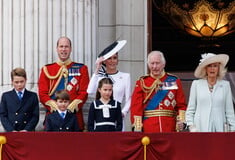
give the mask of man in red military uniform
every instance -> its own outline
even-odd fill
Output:
[[[54,63],[46,65],[41,69],[41,71],[38,84],[39,84],[39,97],[41,102],[46,108],[49,113],[57,110],[57,106],[54,100],[55,92],[59,90],[67,90],[70,96],[71,102],[67,109],[76,114],[78,119],[79,126],[83,131],[84,127],[84,123],[82,109],[83,104],[86,102],[88,94],[87,93],[87,89],[89,81],[89,76],[87,66],[83,64],[71,61],[70,56],[72,50],[71,43],[70,39],[66,37],[61,37],[57,42],[58,61]]]
[[[165,59],[163,53],[159,51],[152,51],[148,56],[148,66],[150,71],[149,75],[141,77],[137,82],[132,95],[131,106],[131,121],[135,131],[152,132],[173,132],[177,130],[182,130],[183,128],[184,116],[186,108],[185,98],[180,80],[176,76],[169,74],[164,71],[165,63]]]

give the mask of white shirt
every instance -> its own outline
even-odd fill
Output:
[[[20,95],[17,93],[22,92],[21,97],[22,98],[24,94],[25,90],[25,88],[21,91],[19,91],[15,90],[17,95]]]
[[[58,109],[58,112],[61,116],[61,113],[64,113],[64,117],[62,118],[65,118],[67,111],[68,110],[62,111]]]

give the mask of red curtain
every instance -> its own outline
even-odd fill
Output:
[[[149,134],[129,132],[108,132],[104,133],[96,132],[74,133],[46,132],[26,132],[20,133],[13,132],[9,133],[2,133],[1,135],[7,137],[7,143],[3,145],[2,154],[2,160],[50,160],[54,159],[59,160],[73,160],[77,159],[86,160],[144,160],[144,147],[140,140],[147,135],[150,139],[150,143],[147,147],[147,160],[196,160],[211,159],[215,160],[228,159],[233,159],[234,155],[235,133],[166,133],[157,133]]]

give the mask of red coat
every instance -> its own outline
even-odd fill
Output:
[[[152,92],[151,91],[152,87],[151,87],[154,82],[156,82],[154,78],[150,76],[145,76],[140,78],[137,82],[132,95],[131,106],[131,119],[132,125],[134,122],[134,116],[138,116],[142,118],[143,128],[143,132],[171,132],[176,131],[176,116],[179,112],[179,110],[185,111],[186,109],[185,97],[183,91],[181,81],[176,77],[165,73],[165,75],[159,79],[158,85],[154,88]],[[161,98],[158,95],[156,99],[161,99],[158,104],[156,104],[154,109],[148,110],[147,105],[153,97],[160,90],[167,90],[166,94]],[[174,80],[174,84],[176,84],[177,88],[172,88],[162,89],[164,82],[167,78]],[[161,116],[154,116],[157,114],[161,114]],[[159,90],[155,89],[159,86]],[[175,116],[171,115],[175,112]]]
[[[87,93],[87,89],[89,81],[89,76],[87,66],[82,64],[73,62],[69,62],[66,66],[68,73],[68,82],[66,88],[70,96],[71,102],[75,99],[82,100],[82,101],[83,102],[78,105],[79,110],[77,113],[78,121],[80,129],[84,129],[84,123],[82,109],[83,104],[86,102],[88,94]],[[41,70],[41,74],[40,75],[38,85],[39,83],[39,94],[40,102],[46,107],[48,111],[50,111],[51,107],[46,105],[46,102],[53,99],[53,94],[54,96],[55,91],[63,89],[65,89],[65,85],[60,85],[59,82],[63,81],[63,77],[62,72],[60,72],[62,67],[63,66],[58,63],[53,63],[43,67]]]

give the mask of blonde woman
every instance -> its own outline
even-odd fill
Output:
[[[189,128],[191,132],[223,132],[227,131],[227,126],[229,126],[231,131],[235,131],[235,120],[230,83],[222,79],[227,71],[225,67],[229,59],[229,56],[225,54],[218,54],[218,55],[211,53],[206,53],[208,54],[203,54],[199,64],[194,73],[195,77],[200,79],[192,81],[189,99],[189,101],[186,113],[186,121]]]

